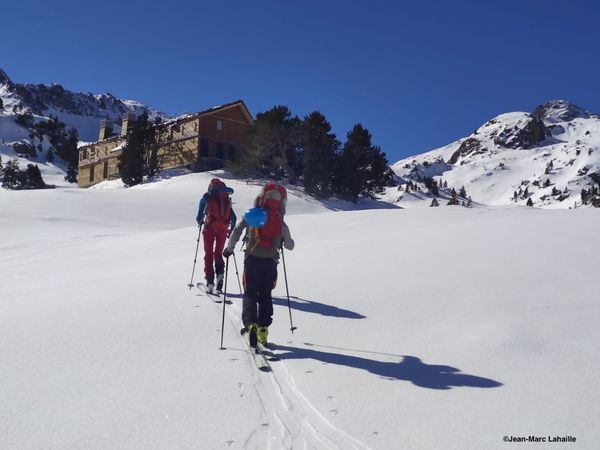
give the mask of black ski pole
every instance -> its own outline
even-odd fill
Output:
[[[235,257],[235,253],[232,254],[234,261],[235,267],[238,284],[241,296],[243,293],[241,286],[238,269],[237,262]]]
[[[284,272],[284,277],[286,286],[286,290],[288,305],[290,321],[290,329],[293,335],[294,330],[298,328],[294,326],[293,327],[292,318],[290,299],[287,277],[285,261],[283,244],[282,242],[281,251],[283,264]]]
[[[198,236],[197,239],[197,243],[194,260],[192,273],[191,277],[190,282],[188,286],[190,290],[194,286],[193,282],[193,278],[196,264],[197,260],[197,255],[199,246],[201,231],[201,226],[199,226]]]
[[[226,258],[225,278],[224,282],[223,301],[222,321],[221,334],[221,342],[220,349],[222,350],[226,349],[223,346],[224,327],[225,315],[225,309],[227,301],[227,286],[228,270],[229,258]]]

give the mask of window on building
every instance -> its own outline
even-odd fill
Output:
[[[103,179],[107,179],[108,177],[108,161],[104,161],[103,174]]]
[[[93,182],[94,180],[94,170],[95,166],[93,165],[90,166],[89,178],[89,182]]]
[[[200,156],[203,157],[208,157],[209,147],[208,141],[204,139],[202,139],[200,145]]]
[[[229,160],[234,161],[235,161],[236,157],[236,148],[234,145],[230,145],[228,154]]]
[[[217,129],[218,131],[222,131],[223,129],[223,121],[221,120],[217,120]]]
[[[216,157],[220,159],[224,159],[224,145],[221,143],[217,143],[216,148]]]

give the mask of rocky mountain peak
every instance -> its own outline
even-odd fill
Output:
[[[551,135],[550,131],[539,118],[532,114],[523,112],[502,114],[490,120],[478,129],[469,137],[462,142],[456,151],[448,160],[451,165],[466,157],[485,153],[490,149],[531,149],[543,142]]]
[[[533,113],[535,116],[546,122],[552,123],[559,122],[568,122],[578,118],[589,118],[593,115],[591,113],[565,100],[553,100],[536,107]]]
[[[12,82],[6,73],[0,68],[0,85],[5,85],[12,86],[13,84]]]

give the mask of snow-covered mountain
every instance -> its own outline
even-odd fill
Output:
[[[434,195],[422,182],[431,177],[440,187],[440,196],[447,198],[452,187],[458,192],[463,185],[467,194],[476,203],[491,205],[527,204],[530,199],[534,206],[548,208],[571,208],[582,204],[581,190],[598,189],[600,182],[600,117],[563,100],[555,100],[539,106],[532,113],[518,112],[502,114],[488,121],[469,136],[438,149],[399,161],[391,167],[399,177],[401,187],[388,190],[386,200],[404,205],[429,205]],[[404,186],[410,181],[417,188],[406,194]]]
[[[123,114],[132,113],[138,115],[146,110],[151,118],[158,116],[166,117],[166,115],[139,102],[132,100],[121,100],[108,93],[98,94],[74,92],[65,89],[59,84],[24,84],[14,83],[2,69],[0,69],[0,96],[4,104],[4,112],[0,111],[0,116],[10,116],[30,112],[37,117],[46,117],[55,116],[69,128],[76,128],[82,141],[97,141],[100,120],[105,119],[112,120],[118,131]]]
[[[64,177],[67,165],[58,157],[48,162],[48,151],[54,147],[51,136],[40,131],[38,125],[51,122],[51,118],[56,118],[58,123],[64,123],[64,136],[72,128],[77,129],[79,141],[97,141],[100,121],[105,118],[114,122],[114,131],[119,132],[122,116],[127,113],[140,114],[146,110],[151,118],[158,116],[168,118],[165,114],[132,100],[121,100],[108,93],[95,95],[90,93],[71,92],[58,84],[21,84],[13,82],[4,71],[0,68],[0,156],[4,162],[16,157],[21,168],[32,163],[38,165],[46,183],[59,186],[65,184]]]

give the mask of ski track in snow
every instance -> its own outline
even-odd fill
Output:
[[[260,412],[256,426],[244,443],[244,448],[268,449],[291,448],[346,449],[369,449],[370,447],[328,421],[297,387],[293,375],[287,368],[283,360],[270,361],[271,372],[261,372],[256,368],[251,355],[246,352],[248,364],[253,372],[253,387],[257,396],[260,400]],[[242,328],[241,317],[241,298],[237,298],[232,304],[226,306],[228,326],[238,329]],[[222,314],[222,303],[213,303]],[[242,346],[247,345],[241,340],[245,337],[239,336],[238,341]],[[210,300],[205,293],[203,296]],[[227,347],[224,342],[225,352]]]
[[[161,181],[133,189],[58,189],[39,192],[1,192],[0,237],[0,368],[0,449],[46,448],[50,449],[351,448],[503,449],[503,435],[572,435],[578,439],[573,448],[596,448],[600,439],[597,350],[599,306],[596,287],[600,218],[594,209],[550,211],[533,208],[425,208],[366,211],[330,211],[291,193],[289,223],[297,246],[287,262],[295,324],[301,329],[290,337],[286,303],[278,286],[272,336],[281,354],[271,373],[258,372],[239,334],[241,302],[235,272],[229,267],[228,291],[234,304],[226,306],[228,321],[221,331],[222,305],[194,295],[186,289],[198,232],[193,224],[199,197],[214,173],[184,175],[163,189]],[[240,211],[254,199],[258,187],[230,179]],[[222,330],[227,351],[217,350]]]

